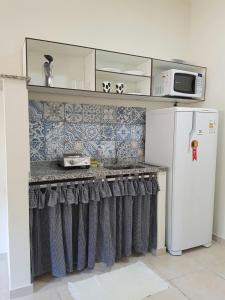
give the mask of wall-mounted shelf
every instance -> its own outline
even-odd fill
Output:
[[[45,93],[50,93],[74,95],[120,99],[140,100],[167,102],[181,102],[188,103],[202,101],[204,100],[204,92],[201,99],[186,99],[162,97],[157,97],[155,93],[155,88],[160,72],[173,68],[175,69],[198,72],[204,73],[204,81],[206,76],[206,68],[146,57],[97,49],[67,44],[36,39],[26,38],[24,50],[24,75],[31,78],[27,85],[29,91]],[[53,56],[53,87],[47,87],[45,83],[45,77],[43,64],[47,60],[43,57],[46,54]],[[103,92],[103,82],[108,81],[112,84],[112,90],[108,93]],[[123,94],[116,94],[116,83],[124,83],[125,87]]]
[[[206,75],[206,69],[207,68],[198,66],[185,64],[172,61],[168,61],[156,59],[152,59],[152,83],[151,96],[156,97],[160,97],[162,96],[157,96],[157,93],[158,81],[162,72],[167,71],[171,69],[175,69],[188,72],[193,72],[202,74],[203,78],[203,89],[201,97],[198,101],[204,101],[205,97],[205,93]]]

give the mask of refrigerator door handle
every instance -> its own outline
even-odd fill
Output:
[[[197,112],[192,112],[192,126],[191,130],[189,134],[189,141],[188,150],[190,153],[191,148],[191,144],[193,136],[196,131],[197,116]]]

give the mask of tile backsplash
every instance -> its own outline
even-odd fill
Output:
[[[62,158],[63,153],[78,152],[104,161],[113,159],[117,155],[119,159],[133,159],[144,160],[145,115],[145,108],[121,107],[99,105],[77,104],[70,104],[38,101],[30,100],[29,105],[30,131],[30,152],[32,161],[47,160],[57,160]]]

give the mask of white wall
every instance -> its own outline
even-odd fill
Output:
[[[118,51],[129,52],[135,54],[164,58],[182,58],[186,56],[186,45],[188,30],[189,6],[189,0],[144,0],[140,1],[132,0],[97,0],[93,1],[89,0],[68,0],[65,2],[57,0],[45,0],[33,1],[23,0],[19,1],[3,0],[1,4],[0,33],[1,38],[0,59],[1,73],[21,74],[22,70],[21,51],[25,37],[31,37],[77,44]]]
[[[29,205],[28,190],[29,168],[29,153],[28,98],[25,80],[3,79],[3,88],[0,95],[2,116],[5,124],[0,123],[1,132],[5,137],[5,144],[6,154],[3,158],[5,162],[7,171],[4,175],[5,179],[2,186],[3,190],[4,202],[7,202],[7,209],[8,215],[7,219],[8,231],[7,246],[8,254],[9,280],[10,290],[13,291],[30,285],[30,258],[29,235]]]
[[[190,0],[144,0],[140,1],[132,0],[97,0],[93,1],[89,0],[68,0],[65,2],[57,0],[48,0],[30,1],[26,0],[16,1],[8,1],[4,0],[1,4],[0,33],[1,38],[0,57],[0,73],[22,74],[22,56],[21,52],[25,37],[32,37],[99,48],[167,59],[178,58],[185,58],[187,53],[187,43],[189,19],[189,8]],[[138,105],[133,101],[121,101],[120,105]],[[94,99],[100,104],[105,103],[105,100],[99,99]],[[73,102],[80,102],[79,98],[73,96]],[[139,106],[144,106],[149,105],[145,102],[140,102]],[[107,104],[115,104],[113,100],[108,100]],[[36,95],[37,99],[41,101],[42,95]],[[81,101],[88,103],[89,99],[85,99]],[[34,98],[31,93],[30,97]]]
[[[0,254],[7,253],[8,251],[8,216],[7,193],[7,164],[6,159],[7,161],[6,144],[6,139],[5,116],[5,102],[3,90],[4,81],[0,78],[0,156],[1,160],[0,175]]]
[[[214,228],[214,233],[220,237],[225,238],[225,154],[225,134],[224,127],[225,95],[225,14],[225,0],[192,0],[190,22],[190,59],[195,63],[202,65],[207,66],[207,78],[206,101],[203,105],[207,107],[217,108],[220,112],[218,144],[217,170],[215,194],[215,205]]]

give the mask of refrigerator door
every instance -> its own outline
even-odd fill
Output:
[[[214,191],[215,177],[216,159],[218,114],[207,112],[181,112],[177,111],[175,115],[174,155],[173,156],[172,195],[171,212],[168,212],[171,217],[171,236],[167,246],[172,251],[179,251],[190,248],[210,243],[212,239],[213,213],[214,203]]]

